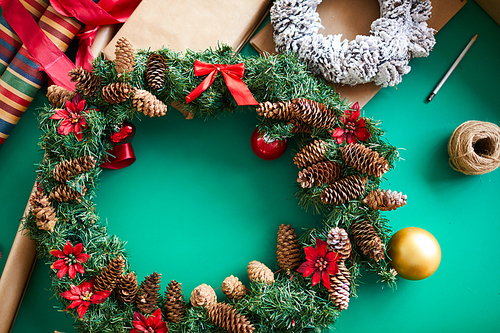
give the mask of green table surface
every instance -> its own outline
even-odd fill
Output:
[[[365,116],[381,120],[389,141],[401,150],[401,159],[393,170],[386,174],[383,187],[408,194],[408,205],[386,215],[394,232],[409,226],[423,227],[436,237],[442,249],[442,261],[436,273],[422,281],[399,280],[396,291],[376,282],[377,276],[364,274],[357,299],[352,299],[334,327],[339,332],[500,332],[500,252],[499,193],[500,169],[481,176],[467,176],[449,167],[446,145],[454,129],[467,120],[480,120],[500,124],[499,90],[500,66],[500,28],[474,1],[470,0],[437,35],[437,44],[429,57],[411,60],[412,69],[397,88],[383,88],[363,109]],[[173,109],[163,118],[136,120],[137,133],[133,142],[138,161],[126,169],[103,172],[96,204],[102,222],[108,225],[108,231],[126,241],[132,267],[140,279],[154,271],[162,273],[162,293],[171,279],[181,282],[186,298],[198,284],[207,283],[217,289],[231,273],[247,283],[246,266],[251,260],[258,260],[273,268],[277,267],[275,253],[277,228],[280,223],[289,223],[298,231],[322,223],[322,217],[302,210],[294,198],[297,169],[291,161],[295,147],[293,140],[284,156],[274,161],[262,161],[251,152],[249,138],[258,121],[254,113],[237,112],[214,119],[185,120],[180,113]],[[46,103],[45,89],[40,92],[0,151],[0,267],[2,271],[35,179],[36,163],[43,157],[36,145],[39,135],[36,118],[36,108]],[[39,260],[36,264],[12,332],[73,332],[73,319],[61,311],[61,306],[52,296],[48,265]],[[476,42],[431,103],[424,100],[470,39],[475,33],[479,34]],[[246,44],[243,55],[255,55],[256,51]]]

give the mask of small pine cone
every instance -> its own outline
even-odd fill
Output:
[[[344,160],[347,164],[359,171],[365,173],[369,175],[374,175],[378,177],[382,177],[384,173],[388,171],[389,167],[387,160],[384,158],[379,156],[379,153],[361,144],[357,143],[353,143],[340,148],[341,153]]]
[[[130,304],[134,302],[136,298],[138,290],[138,286],[136,276],[134,273],[128,273],[130,274],[121,275],[120,279],[117,282],[114,289],[116,298],[121,302]]]
[[[81,193],[72,189],[71,187],[66,184],[62,184],[57,186],[51,191],[49,195],[49,199],[54,200],[61,202],[65,202],[69,201],[78,200],[85,194],[86,189],[84,187],[82,192]]]
[[[249,333],[254,332],[254,327],[250,322],[244,315],[238,314],[237,310],[228,304],[222,303],[216,303],[208,308],[208,315],[213,324],[226,330],[233,333]]]
[[[293,159],[293,163],[300,169],[302,169],[308,166],[325,160],[325,155],[330,145],[326,141],[320,140],[314,140],[314,141],[303,147],[300,151],[296,153]]]
[[[102,97],[107,103],[114,104],[120,103],[126,101],[130,96],[132,92],[132,88],[130,84],[121,82],[115,82],[117,83],[112,83],[102,88]]]
[[[272,284],[274,281],[274,273],[265,265],[264,264],[254,260],[249,263],[247,267],[247,272],[251,281],[261,282],[269,284]]]
[[[222,291],[226,296],[228,299],[239,300],[243,298],[246,294],[246,288],[238,278],[231,275],[224,280],[222,284]]]
[[[336,118],[335,111],[330,109],[323,104],[309,99],[303,98],[299,98],[291,101],[295,106],[295,116],[300,119],[304,122],[316,128],[325,129],[329,129],[335,127]]]
[[[277,259],[279,266],[283,269],[287,270],[287,274],[296,267],[300,265],[301,261],[300,254],[300,246],[295,232],[291,225],[280,224],[277,237]]]
[[[366,204],[372,209],[375,210],[387,211],[394,210],[405,205],[407,201],[407,195],[404,195],[400,192],[392,192],[390,189],[386,190],[382,190],[379,189],[372,191],[367,195],[363,201]]]
[[[143,112],[144,115],[148,115],[149,117],[160,116],[164,116],[167,111],[167,106],[161,101],[156,98],[157,97],[145,90],[135,89],[132,99],[132,104],[139,112]]]
[[[339,262],[338,265],[339,271],[334,275],[330,276],[330,284],[331,288],[329,291],[330,299],[334,304],[340,311],[345,310],[348,308],[350,297],[350,288],[351,276],[349,271],[345,266],[344,262]]]
[[[207,307],[217,303],[217,297],[213,288],[206,284],[201,284],[192,291],[190,301],[193,307],[198,307],[200,306]]]
[[[76,89],[82,91],[83,95],[90,96],[94,95],[94,94],[101,85],[100,79],[97,75],[90,71],[84,69],[80,67],[71,70],[68,75],[71,77],[71,82],[76,82]]]
[[[353,223],[351,227],[351,232],[354,238],[356,245],[360,248],[364,255],[368,255],[371,258],[378,262],[380,260],[385,258],[384,252],[385,248],[380,237],[378,235],[374,227],[367,221]]]
[[[297,181],[301,186],[303,188],[311,188],[314,186],[319,186],[323,184],[329,184],[334,181],[340,178],[342,171],[341,166],[337,162],[331,161],[326,161],[324,162],[320,162],[304,169],[298,173],[298,177]]]
[[[347,233],[343,228],[335,227],[329,233],[327,237],[326,244],[327,242],[328,251],[338,253],[340,256],[340,261],[345,261],[350,257],[351,253],[352,246]]]
[[[321,192],[320,198],[323,203],[337,205],[348,202],[362,195],[365,189],[367,178],[362,178],[356,175],[353,175],[346,177],[339,180],[330,185]]]
[[[266,102],[260,103],[256,109],[257,114],[266,118],[273,119],[278,119],[283,120],[287,122],[294,118],[295,118],[294,111],[295,113],[295,108],[291,101],[281,101],[274,103],[267,101]]]
[[[146,65],[146,79],[150,87],[154,89],[159,89],[163,86],[165,78],[166,63],[164,58],[158,54],[152,53],[148,58]]]
[[[42,191],[33,192],[30,198],[31,211],[35,216],[38,228],[42,230],[46,230],[52,232],[57,221],[56,213],[49,200],[43,193]]]
[[[94,289],[97,291],[106,291],[104,290],[112,291],[121,278],[125,264],[125,261],[120,255],[110,261],[107,266],[103,268],[100,274],[95,278]]]
[[[94,168],[96,163],[95,159],[91,156],[82,156],[75,159],[65,160],[57,164],[53,171],[53,176],[55,180],[61,183],[64,183],[68,180],[72,179],[75,175],[86,172]]]
[[[136,301],[136,305],[140,312],[144,314],[148,314],[154,312],[158,307],[158,303],[161,278],[161,274],[154,272],[151,275],[147,276],[140,286],[137,294]]]
[[[114,66],[118,74],[120,74],[126,71],[131,72],[133,71],[134,63],[134,50],[131,44],[126,37],[122,37],[117,40],[115,47],[115,62]]]
[[[165,293],[165,299],[166,316],[167,320],[172,322],[177,323],[185,316],[186,309],[186,305],[183,297],[181,285],[182,284],[174,280],[173,279],[168,285],[167,289]]]
[[[50,104],[54,106],[55,107],[60,108],[65,106],[66,101],[70,101],[75,97],[76,93],[77,92],[71,91],[70,91],[62,87],[61,87],[54,84],[48,87],[46,96]]]

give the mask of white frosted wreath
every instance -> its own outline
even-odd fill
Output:
[[[322,28],[320,17],[316,10],[322,0],[276,0],[271,9],[271,22],[274,28],[273,35],[277,51],[281,53],[295,52],[301,61],[305,62],[313,73],[321,75],[327,80],[336,83],[352,85],[372,82],[380,86],[393,86],[401,82],[402,76],[410,71],[409,60],[414,57],[427,57],[435,44],[434,29],[429,28],[426,21],[430,18],[432,6],[429,0],[379,0],[380,10],[380,18],[371,23],[370,36],[358,35],[353,41],[342,40],[342,34],[325,36],[317,32]]]

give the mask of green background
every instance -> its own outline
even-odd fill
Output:
[[[466,176],[449,167],[446,144],[454,129],[467,120],[480,120],[500,124],[499,90],[500,66],[500,27],[474,2],[470,0],[436,36],[437,44],[429,57],[411,60],[412,70],[398,87],[382,89],[363,109],[365,116],[381,120],[389,141],[400,149],[402,160],[385,177],[383,187],[408,194],[408,205],[386,215],[394,231],[411,226],[424,228],[436,237],[442,249],[442,262],[435,274],[422,281],[399,280],[397,290],[392,290],[379,283],[376,276],[364,274],[357,299],[352,299],[335,326],[337,332],[500,332],[499,201],[500,170],[479,176]],[[184,120],[180,113],[172,109],[162,118],[136,120],[137,134],[133,142],[138,161],[126,169],[103,172],[96,204],[102,222],[107,224],[109,232],[126,241],[132,267],[141,279],[154,271],[162,273],[162,293],[171,279],[181,282],[186,298],[198,284],[207,283],[217,289],[231,273],[247,283],[246,266],[250,260],[258,260],[273,268],[277,267],[275,251],[278,224],[289,223],[298,231],[320,224],[322,217],[299,209],[295,196],[297,169],[291,161],[295,147],[293,140],[284,156],[274,161],[262,161],[250,149],[250,136],[258,121],[254,113],[237,112],[214,119]],[[39,135],[35,114],[37,108],[47,102],[43,88],[0,151],[0,267],[2,271],[34,181],[36,164],[43,157],[36,145]],[[36,265],[12,332],[72,332],[73,319],[58,311],[61,305],[52,298],[48,266],[39,260]],[[424,100],[470,39],[477,33],[477,41],[431,103]],[[247,44],[242,54],[255,55],[255,51]]]

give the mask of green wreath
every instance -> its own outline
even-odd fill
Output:
[[[76,83],[77,94],[55,86],[47,92],[51,105],[40,109],[39,126],[42,132],[39,144],[46,154],[39,165],[37,187],[30,200],[31,206],[23,224],[37,244],[38,256],[50,262],[53,291],[68,312],[78,320],[74,327],[81,332],[140,332],[150,328],[158,332],[183,332],[311,332],[330,328],[356,292],[357,281],[362,267],[379,275],[381,281],[393,286],[397,277],[384,255],[390,232],[386,219],[380,215],[380,210],[389,210],[405,204],[406,197],[378,189],[383,173],[392,168],[398,156],[398,150],[383,139],[384,133],[372,119],[359,118],[359,105],[350,106],[320,79],[316,78],[292,55],[241,57],[224,45],[201,52],[176,53],[166,48],[153,52],[149,50],[134,51],[123,39],[115,61],[95,59],[92,72],[77,68],[69,74]],[[196,60],[214,64],[245,64],[244,82],[259,104],[255,109],[262,118],[259,128],[270,140],[295,137],[299,148],[293,162],[300,168],[297,195],[299,205],[324,215],[323,227],[306,231],[298,238],[290,226],[281,225],[278,230],[277,259],[280,269],[274,273],[264,264],[254,260],[248,266],[250,285],[245,287],[233,276],[225,279],[222,288],[228,299],[218,303],[212,288],[203,284],[192,292],[190,302],[185,301],[180,284],[175,281],[169,282],[164,298],[160,296],[160,277],[155,272],[138,285],[124,249],[124,242],[108,233],[96,214],[92,198],[96,195],[101,163],[109,160],[113,137],[122,134],[119,130],[141,112],[151,116],[165,114],[167,104],[178,105],[188,117],[216,117],[223,113],[246,109],[255,112],[253,106],[239,107],[221,77],[216,78],[212,85],[188,105],[184,97],[205,79],[194,75],[193,66]]]

